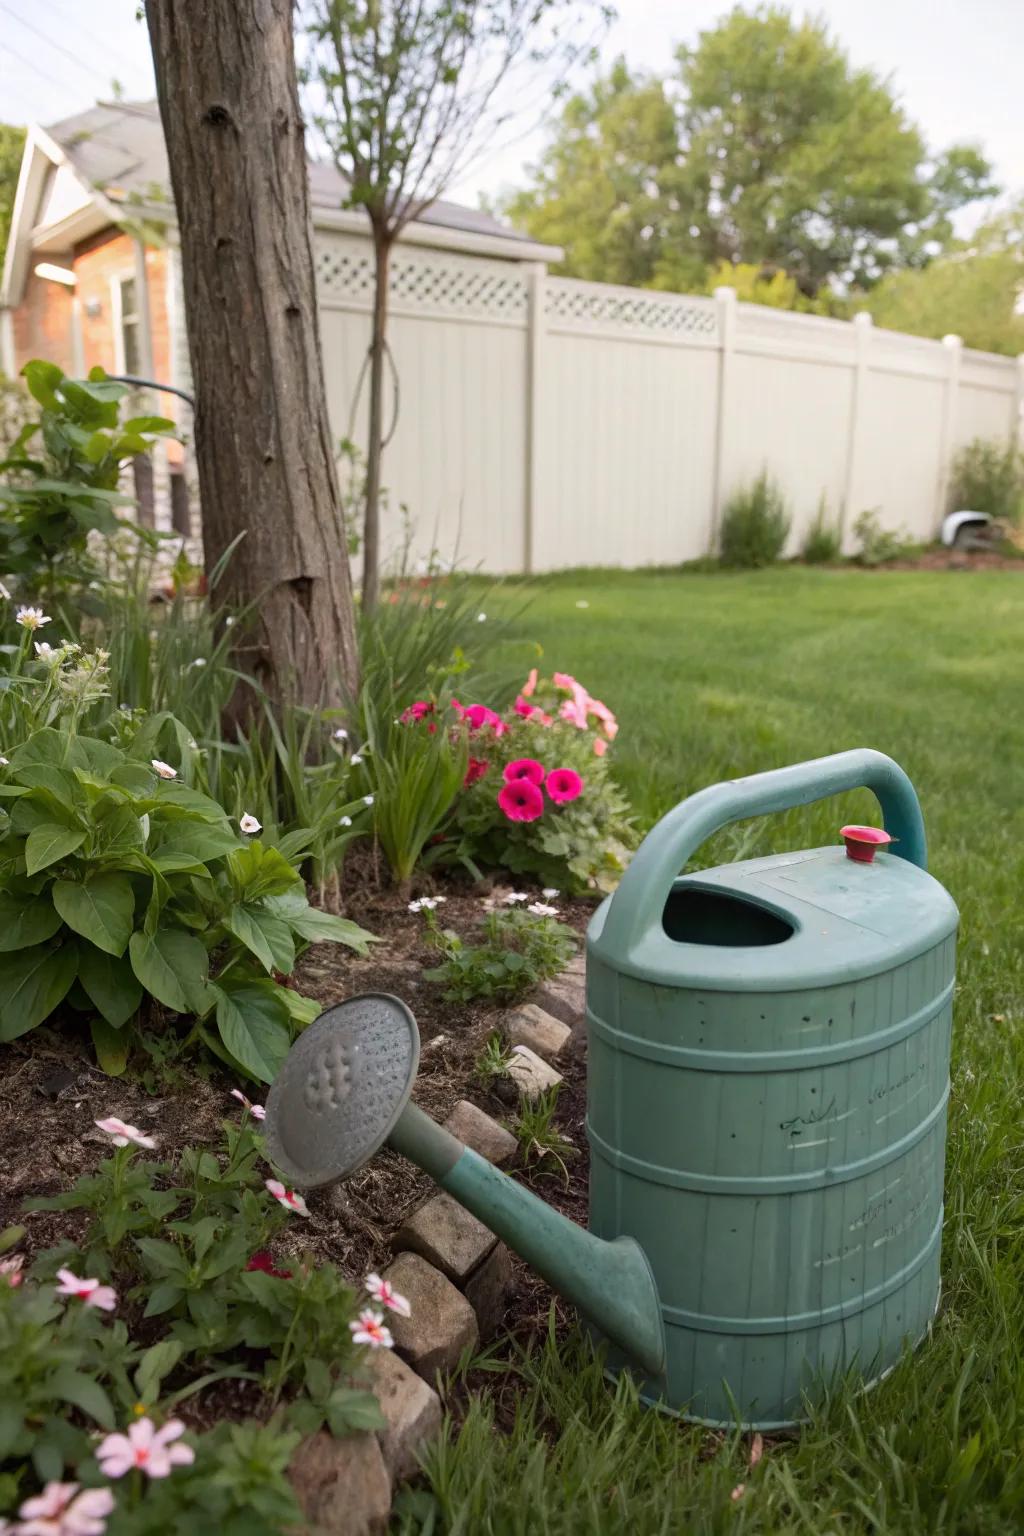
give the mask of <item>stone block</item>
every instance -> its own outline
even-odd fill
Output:
[[[411,1316],[407,1319],[390,1312],[387,1319],[399,1353],[421,1377],[432,1384],[437,1372],[453,1369],[465,1348],[475,1348],[480,1339],[474,1309],[459,1290],[440,1272],[418,1254],[403,1251],[388,1268],[385,1276],[410,1302]]]
[[[572,1032],[570,1027],[536,1004],[529,1003],[505,1015],[502,1022],[505,1033],[511,1045],[523,1045],[550,1062],[556,1058],[570,1040]]]
[[[547,1090],[560,1084],[563,1079],[557,1071],[527,1046],[518,1046],[513,1049],[507,1072],[516,1084],[522,1097],[528,1100],[534,1100]]]
[[[442,1192],[431,1197],[424,1205],[405,1221],[393,1240],[393,1248],[397,1251],[410,1251],[420,1255],[460,1286],[493,1248],[497,1240],[486,1226],[450,1195]]]
[[[382,1536],[389,1524],[392,1489],[391,1480],[380,1445],[374,1434],[360,1434],[338,1439],[323,1430],[303,1441],[294,1454],[289,1467],[289,1477],[306,1520],[303,1530],[313,1536]]]
[[[503,1327],[507,1301],[513,1285],[513,1272],[508,1250],[503,1243],[498,1243],[465,1283],[463,1292],[475,1311],[481,1340],[488,1341]]]
[[[497,1166],[503,1166],[515,1155],[518,1144],[514,1135],[471,1102],[464,1100],[457,1103],[445,1123],[445,1128],[481,1156]]]

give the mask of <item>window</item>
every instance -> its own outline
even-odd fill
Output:
[[[140,321],[135,277],[123,277],[117,283],[119,302],[120,345],[122,356],[121,372],[131,375],[139,375],[141,362],[140,335]]]
[[[155,523],[155,497],[153,465],[148,455],[140,455],[132,460],[132,467],[139,524],[152,529]]]

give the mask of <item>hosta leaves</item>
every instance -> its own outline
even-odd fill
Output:
[[[228,991],[220,988],[216,1008],[216,1018],[221,1039],[232,1056],[249,1075],[264,1083],[273,1082],[289,1048],[290,1040],[287,1010],[277,995],[277,989],[269,990],[257,983],[244,983]]]
[[[64,998],[75,979],[78,958],[75,946],[69,943],[55,949],[42,944],[20,953],[0,956],[0,1040],[9,1041],[25,1033],[44,1021]]]
[[[62,924],[60,916],[47,896],[19,895],[10,890],[0,891],[0,953],[18,951],[29,948],[52,937]]]
[[[131,964],[137,978],[149,992],[168,1008],[181,1013],[194,1012],[206,985],[208,958],[203,943],[190,935],[170,929],[158,929],[152,937],[140,931],[132,934],[129,944]]]
[[[74,852],[85,842],[85,831],[47,822],[37,827],[29,833],[25,846],[26,869],[30,876]]]
[[[119,959],[106,955],[89,945],[80,946],[78,979],[92,1003],[114,1029],[120,1029],[136,1012],[141,1002],[143,989],[127,957]]]
[[[93,875],[83,881],[58,880],[54,883],[52,895],[55,907],[69,927],[103,951],[117,957],[123,955],[132,931],[134,912],[134,893],[127,875],[112,872]]]

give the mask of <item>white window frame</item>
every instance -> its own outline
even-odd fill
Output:
[[[123,285],[127,282],[135,283],[136,293],[134,314],[129,316],[129,321],[136,327],[136,350],[141,353],[141,312],[139,308],[139,300],[137,274],[133,268],[124,270],[111,276],[110,280],[112,321],[113,327],[114,371],[120,375],[127,372],[124,338],[124,320]]]

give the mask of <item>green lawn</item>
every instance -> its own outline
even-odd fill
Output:
[[[1024,1530],[1024,1054],[1024,969],[1017,906],[1024,878],[1024,578],[1012,572],[956,573],[779,570],[746,575],[576,573],[535,583],[517,629],[543,646],[542,669],[570,671],[620,714],[615,761],[644,826],[683,796],[715,780],[863,744],[889,752],[909,771],[923,802],[934,874],[951,890],[962,911],[947,1179],[943,1309],[930,1341],[867,1397],[844,1391],[796,1439],[771,1444],[759,1466],[747,1473],[748,1437],[717,1438],[637,1408],[626,1386],[608,1387],[583,1353],[539,1347],[520,1373],[514,1431],[497,1433],[489,1404],[475,1408],[430,1463],[433,1498],[419,1494],[400,1525],[405,1531],[577,1536],[587,1533],[844,1532],[1013,1534]],[[752,825],[743,854],[832,841],[844,818],[871,816],[874,802],[864,795]],[[523,600],[515,585],[487,600],[494,610]],[[735,833],[716,850],[721,858],[739,846]]]

